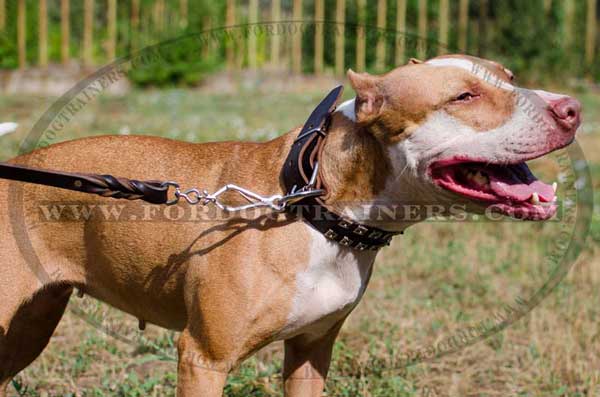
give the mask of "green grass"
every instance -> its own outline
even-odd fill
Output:
[[[600,305],[600,261],[598,257],[600,237],[600,216],[596,209],[591,238],[578,263],[556,291],[541,303],[532,313],[501,333],[455,353],[398,370],[390,370],[392,356],[425,348],[466,327],[491,317],[505,303],[510,303],[517,295],[526,296],[543,284],[551,268],[541,259],[548,253],[560,230],[560,223],[423,223],[410,229],[379,256],[367,294],[344,326],[335,348],[332,368],[327,387],[327,396],[595,396],[600,394]],[[264,94],[246,90],[236,95],[208,95],[198,91],[168,90],[164,91],[135,91],[122,97],[103,96],[79,113],[57,140],[109,133],[143,133],[194,142],[231,139],[262,140],[274,137],[302,123],[324,92]],[[22,396],[171,396],[175,394],[176,364],[163,356],[173,356],[177,334],[151,326],[143,333],[153,347],[125,344],[94,328],[68,310],[45,353],[14,381]],[[282,343],[276,343],[260,351],[231,376],[225,392],[228,397],[281,395]],[[19,142],[54,99],[33,97],[0,97],[1,121],[16,121],[21,125],[17,133],[1,138],[0,158],[6,159],[17,154]],[[600,103],[600,95],[588,91],[575,94],[584,100],[586,124],[580,140],[591,165],[596,189],[600,178],[600,121],[593,111]],[[135,318],[106,307],[108,321],[118,323],[132,335],[139,335]],[[534,168],[547,178],[557,179],[552,159],[535,162]],[[70,308],[81,305],[79,298],[72,298]]]

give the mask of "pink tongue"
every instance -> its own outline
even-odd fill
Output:
[[[529,184],[517,180],[513,180],[508,183],[504,180],[497,179],[494,175],[490,175],[490,185],[492,189],[497,195],[517,201],[525,201],[530,199],[533,193],[537,192],[541,202],[549,202],[555,197],[553,187],[538,180],[536,180]]]

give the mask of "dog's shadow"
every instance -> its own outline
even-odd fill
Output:
[[[217,248],[222,246],[243,232],[251,229],[261,231],[285,226],[296,221],[288,216],[284,219],[273,219],[273,217],[268,215],[263,215],[257,218],[251,219],[235,218],[223,223],[209,228],[200,233],[182,252],[171,254],[167,260],[167,264],[154,267],[146,279],[145,284],[149,290],[155,291],[163,286],[165,282],[175,275],[180,268],[194,256],[202,256],[207,254]],[[194,248],[202,239],[216,232],[226,233],[223,237],[206,246],[195,249]]]

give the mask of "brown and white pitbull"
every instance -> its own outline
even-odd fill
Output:
[[[10,182],[0,180],[0,259],[0,397],[11,378],[41,354],[61,317],[74,287],[82,289],[85,293],[152,324],[179,331],[178,396],[221,396],[228,372],[258,349],[276,340],[285,340],[284,380],[287,397],[321,396],[330,362],[332,345],[345,319],[360,300],[367,285],[377,252],[354,250],[331,241],[302,221],[289,216],[179,222],[109,221],[97,216],[81,222],[40,222],[37,215],[42,202],[97,203],[99,199],[85,194],[23,183],[23,209],[8,200]],[[425,62],[414,61],[380,76],[347,72],[357,98],[342,104],[334,114],[320,159],[320,176],[328,186],[327,205],[340,211],[352,203],[396,205],[419,202],[447,204],[466,199],[473,212],[493,203],[504,214],[543,220],[556,212],[554,188],[535,179],[524,162],[570,144],[580,123],[580,103],[569,97],[540,91],[514,90],[512,73],[495,62],[460,55],[439,57]],[[65,171],[103,173],[139,179],[176,180],[186,187],[199,186],[211,191],[232,182],[262,194],[284,193],[279,173],[298,129],[266,143],[227,142],[194,144],[144,136],[109,136],[81,139],[54,145],[17,158],[12,162]],[[27,261],[28,254],[22,230],[15,230],[10,220],[22,219],[31,246],[50,279],[44,279]],[[403,230],[409,223],[390,218],[377,220],[377,225],[391,231]],[[141,202],[127,202],[127,206],[142,206]]]

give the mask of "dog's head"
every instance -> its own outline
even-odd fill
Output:
[[[393,170],[393,179],[386,184],[386,196],[398,194],[410,184],[413,196],[423,200],[447,203],[457,200],[468,203],[474,211],[492,205],[504,214],[527,219],[547,219],[555,213],[555,186],[538,181],[530,171],[525,162],[563,147],[572,142],[580,122],[581,107],[578,101],[568,96],[514,87],[512,72],[498,63],[464,55],[448,55],[421,62],[415,60],[384,75],[377,76],[349,71],[348,76],[357,95],[352,116],[356,122],[367,127],[386,148]]]

